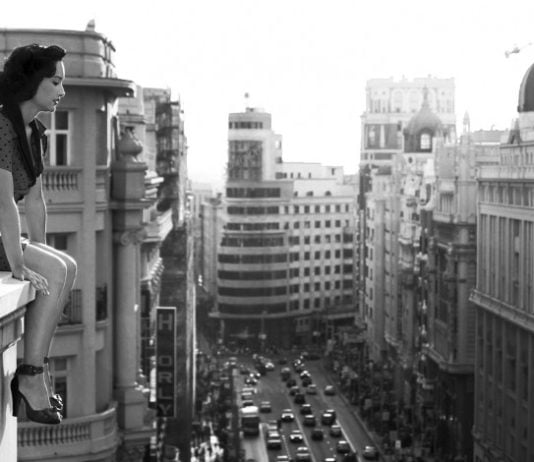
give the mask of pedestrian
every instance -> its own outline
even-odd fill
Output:
[[[25,403],[27,417],[34,422],[57,425],[61,420],[62,401],[60,396],[52,393],[48,367],[48,356],[53,335],[74,282],[76,273],[76,262],[69,256],[46,244],[46,223],[47,213],[42,188],[43,157],[47,146],[45,127],[36,117],[41,112],[54,112],[58,103],[65,95],[63,84],[65,73],[63,61],[66,51],[57,45],[45,46],[32,44],[15,48],[5,62],[3,70],[0,74],[0,195],[0,271],[10,271],[15,279],[29,282],[32,288],[36,290],[35,299],[27,307],[24,320],[24,362],[17,369],[11,383],[13,416],[17,416],[21,400]],[[21,226],[17,203],[24,199],[25,216],[29,238],[21,238]]]

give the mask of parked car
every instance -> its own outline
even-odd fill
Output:
[[[282,409],[281,417],[280,417],[283,422],[291,422],[295,420],[295,416],[292,410],[290,409],[284,409],[283,411]]]
[[[332,396],[336,394],[335,387],[332,385],[326,385],[324,389],[324,394],[328,396]]]
[[[362,454],[363,458],[367,460],[379,460],[379,453],[376,447],[368,445],[364,447]]]
[[[301,431],[297,429],[294,430],[293,429],[289,435],[289,441],[293,443],[302,443],[304,440],[303,435]]]
[[[319,441],[323,440],[324,438],[324,433],[323,429],[319,428],[314,428],[311,433],[311,436],[312,440]]]
[[[336,444],[336,451],[340,454],[347,454],[351,452],[351,448],[349,443],[345,440],[338,440]]]

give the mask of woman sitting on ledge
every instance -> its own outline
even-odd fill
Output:
[[[62,60],[66,53],[62,47],[33,45],[17,47],[5,62],[4,69],[0,76],[0,186],[0,271],[11,271],[14,279],[29,281],[36,291],[35,300],[28,305],[24,323],[24,363],[18,367],[11,383],[13,402],[13,415],[17,416],[20,403],[24,400],[27,417],[32,421],[48,424],[58,424],[61,420],[62,401],[60,396],[52,393],[49,372],[45,371],[51,342],[58,322],[74,282],[76,273],[76,263],[70,256],[46,245],[46,208],[42,190],[41,176],[47,143],[44,126],[35,117],[42,111],[53,112],[65,92],[63,86],[65,74]],[[29,239],[21,238],[21,226],[17,202],[23,199]]]

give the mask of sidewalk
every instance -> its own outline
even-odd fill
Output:
[[[212,423],[210,421],[208,424],[210,431],[208,441],[203,441],[197,446],[191,445],[191,462],[217,462],[223,460],[223,455],[224,451],[220,446],[217,436],[214,435]]]

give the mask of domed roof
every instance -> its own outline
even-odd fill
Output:
[[[518,105],[517,112],[529,112],[534,111],[534,64],[532,64],[526,72],[522,80],[519,91]]]
[[[428,91],[425,87],[424,92],[424,98],[422,106],[418,113],[413,116],[405,127],[404,132],[405,135],[417,135],[424,129],[429,129],[434,135],[438,130],[442,130],[443,126],[440,119],[430,108],[428,101]]]

